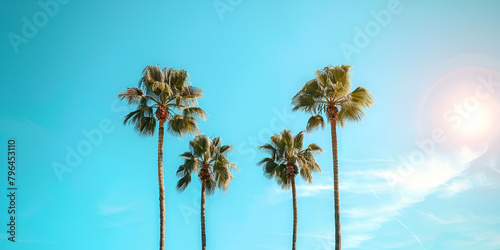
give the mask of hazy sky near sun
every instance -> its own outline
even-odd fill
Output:
[[[290,99],[322,66],[352,64],[352,87],[363,86],[375,94],[376,104],[368,110],[362,122],[339,130],[340,180],[343,247],[347,249],[497,249],[500,244],[500,221],[498,192],[500,183],[498,114],[500,110],[500,23],[498,17],[499,1],[255,1],[241,0],[193,1],[62,1],[45,6],[49,1],[0,1],[0,73],[3,95],[0,101],[1,154],[6,155],[8,138],[17,140],[17,243],[7,242],[6,167],[0,171],[0,249],[156,249],[159,237],[157,165],[157,134],[152,138],[138,137],[131,126],[122,126],[121,121],[129,109],[115,97],[123,88],[136,86],[144,66],[154,64],[188,70],[194,86],[205,89],[200,105],[211,116],[199,126],[207,136],[221,136],[224,144],[232,144],[236,151],[229,157],[239,168],[227,194],[217,192],[206,204],[207,241],[209,249],[225,250],[290,249],[292,222],[291,191],[281,191],[274,181],[265,178],[256,163],[266,155],[256,149],[273,134],[285,128],[298,132],[304,129],[308,115],[291,112]],[[333,249],[332,155],[329,128],[307,135],[306,143],[315,142],[326,150],[316,158],[324,171],[314,176],[314,186],[298,181],[298,249]],[[183,194],[175,191],[175,171],[182,161],[178,156],[188,149],[189,136],[179,140],[167,134],[165,139],[164,162],[166,197],[166,249],[198,249],[201,243],[199,215],[200,183],[194,180]],[[57,175],[54,166],[66,167],[72,171]],[[90,141],[86,135],[97,131],[104,136]],[[72,152],[86,146],[85,154],[75,158]]]

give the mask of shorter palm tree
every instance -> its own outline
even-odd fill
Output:
[[[297,204],[295,180],[295,176],[300,173],[301,177],[310,184],[312,184],[312,172],[321,172],[321,167],[315,162],[314,154],[323,151],[319,146],[313,143],[303,149],[303,145],[304,135],[303,131],[299,133],[294,137],[290,130],[283,130],[280,134],[276,134],[270,138],[272,142],[262,145],[259,149],[264,150],[272,156],[262,159],[258,164],[263,166],[264,175],[270,179],[274,178],[278,184],[285,190],[292,189],[293,203],[293,237],[292,250],[296,250],[297,226]]]
[[[231,162],[227,159],[228,154],[233,151],[232,145],[223,145],[220,136],[212,139],[205,135],[199,135],[189,142],[189,146],[190,150],[180,155],[184,160],[184,164],[179,167],[176,174],[180,178],[177,184],[177,190],[181,192],[185,190],[191,181],[191,174],[197,172],[202,184],[201,193],[201,221],[202,243],[202,250],[206,250],[205,215],[205,194],[210,195],[214,193],[216,188],[227,191],[233,177],[230,170],[238,170],[235,164]]]

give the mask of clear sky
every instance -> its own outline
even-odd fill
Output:
[[[290,99],[317,70],[328,65],[353,64],[353,87],[363,86],[374,93],[376,102],[362,122],[339,130],[340,180],[343,248],[351,249],[500,249],[500,182],[498,117],[500,98],[500,26],[497,1],[258,1],[254,0],[182,1],[5,1],[0,2],[0,75],[2,87],[0,102],[0,137],[2,160],[6,161],[8,138],[16,138],[17,149],[16,243],[7,242],[7,163],[3,161],[0,173],[0,249],[44,250],[75,249],[156,249],[159,237],[158,187],[156,162],[157,138],[138,137],[132,127],[122,126],[121,121],[128,108],[115,98],[124,88],[136,86],[144,66],[154,64],[188,70],[194,86],[203,88],[205,96],[199,103],[211,116],[199,126],[208,136],[221,136],[224,143],[233,145],[236,151],[229,157],[239,167],[228,193],[218,193],[207,200],[206,210],[208,250],[291,249],[292,209],[291,191],[281,191],[274,181],[265,178],[256,163],[266,155],[256,149],[273,134],[285,128],[298,132],[304,129],[308,116],[291,112]],[[317,159],[324,171],[314,176],[314,186],[298,181],[298,248],[305,250],[333,249],[332,155],[329,129],[307,135],[306,143],[315,142],[326,150]],[[189,136],[179,140],[168,135],[165,139],[164,166],[166,197],[166,249],[199,249],[201,244],[199,216],[200,184],[195,180],[183,194],[175,191],[175,171],[182,162],[178,155],[188,149]],[[57,174],[54,165],[72,171]],[[88,133],[102,133],[102,137],[87,138]],[[83,153],[75,157],[78,146]]]

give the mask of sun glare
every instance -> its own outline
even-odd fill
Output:
[[[484,105],[485,104],[480,104],[475,110],[471,112],[465,117],[463,119],[460,125],[455,129],[459,134],[463,136],[472,138],[481,137],[488,135],[491,130],[493,123],[493,114],[490,108]]]

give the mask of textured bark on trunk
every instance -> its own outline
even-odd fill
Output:
[[[160,212],[160,250],[164,250],[165,224],[165,219],[164,196],[164,191],[163,168],[163,148],[164,126],[164,122],[160,121],[159,128],[158,151],[158,174],[159,190]]]
[[[339,190],[339,181],[338,174],[339,170],[338,163],[338,154],[337,141],[336,122],[336,118],[330,118],[331,130],[332,143],[333,163],[333,167],[334,189],[334,195],[335,229],[335,250],[341,250],[341,235],[340,214]]]
[[[291,181],[292,183],[292,187],[293,205],[293,237],[292,250],[296,250],[297,229],[297,201],[296,194],[295,177],[293,177]]]
[[[204,181],[202,182],[201,201],[201,210],[200,208],[201,214],[201,225],[202,243],[202,250],[206,250],[206,242],[205,223],[205,197],[206,181]]]

